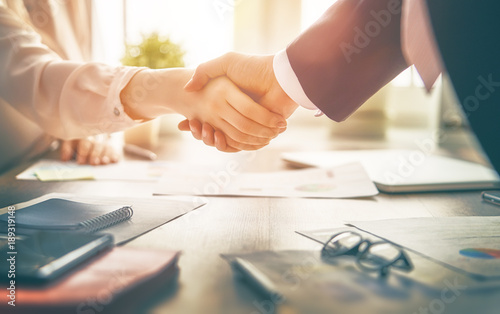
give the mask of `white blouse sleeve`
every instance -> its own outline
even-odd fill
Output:
[[[114,67],[98,63],[81,63],[65,61],[43,44],[39,35],[27,27],[5,8],[0,5],[0,97],[25,116],[36,123],[46,132],[54,136],[65,139],[78,138],[101,133],[108,133],[122,130],[136,124],[124,111],[120,98],[120,93],[134,75],[143,68],[125,67]]]

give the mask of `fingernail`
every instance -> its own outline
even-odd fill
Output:
[[[207,137],[207,133],[205,129],[203,129],[202,132],[202,136],[203,138]]]
[[[110,158],[107,156],[103,156],[102,159],[102,163],[105,164],[109,164],[110,162]]]
[[[96,165],[100,164],[100,159],[97,157],[96,156],[93,160],[93,164]]]
[[[287,127],[287,123],[282,121],[280,122],[278,122],[277,125],[278,128],[285,128]]]

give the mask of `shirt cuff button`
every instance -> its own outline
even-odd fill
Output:
[[[116,116],[120,116],[120,110],[116,107],[115,106],[113,113],[114,111],[114,115]]]

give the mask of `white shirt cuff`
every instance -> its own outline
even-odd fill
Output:
[[[275,55],[273,61],[273,67],[276,79],[282,88],[289,97],[298,104],[303,107],[307,109],[314,110],[319,110],[308,97],[305,93],[295,73],[292,68],[287,55],[286,50],[282,50]]]

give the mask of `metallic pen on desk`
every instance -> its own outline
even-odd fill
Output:
[[[497,191],[496,193],[492,191],[493,192],[482,192],[481,195],[482,200],[489,203],[499,206],[500,206],[500,195]]]
[[[237,257],[231,260],[231,266],[236,270],[240,272],[243,277],[256,288],[267,297],[274,299],[283,299],[282,294],[278,292],[278,291],[270,279],[251,263],[247,261]]]
[[[126,153],[144,158],[152,160],[156,160],[157,159],[157,155],[153,152],[135,145],[131,144],[126,144],[125,143],[124,148],[125,153]]]

